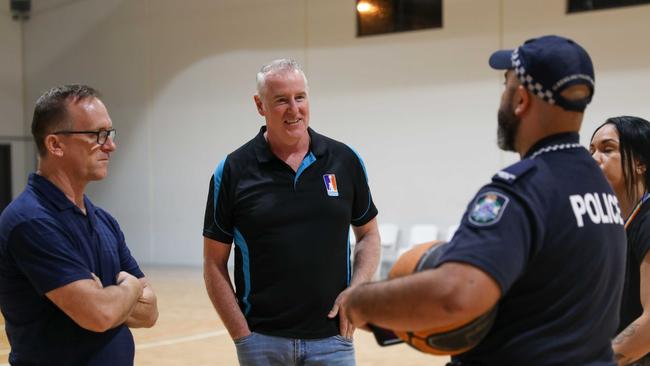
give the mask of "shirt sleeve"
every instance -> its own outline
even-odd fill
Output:
[[[233,233],[234,227],[231,217],[232,205],[230,197],[228,187],[230,187],[230,177],[226,158],[217,167],[213,175],[210,180],[204,218],[203,236],[217,241],[230,244],[233,240]]]
[[[374,204],[368,182],[367,172],[362,158],[357,152],[353,150],[356,156],[356,158],[353,166],[355,171],[354,196],[352,211],[352,217],[351,224],[355,226],[360,226],[364,225],[373,219],[378,213],[378,211]]]
[[[91,271],[78,254],[73,241],[54,221],[45,219],[34,219],[22,223],[15,228],[10,235],[8,249],[18,268],[22,271],[39,294],[43,295],[50,291],[61,287],[75,281],[85,279],[92,279]]]
[[[464,215],[458,230],[449,244],[448,248],[439,260],[438,265],[447,262],[460,262],[472,265],[482,270],[491,276],[499,285],[504,295],[524,271],[531,251],[532,241],[532,233],[531,222],[523,203],[511,193],[494,186],[485,186],[472,201]]]

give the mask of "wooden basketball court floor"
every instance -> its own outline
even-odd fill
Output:
[[[204,287],[201,268],[180,267],[143,267],[144,271],[150,280],[157,294],[160,316],[156,326],[150,329],[133,329],[136,346],[135,364],[140,366],[219,365],[237,365],[235,348],[227,332],[212,307]],[[425,355],[403,344],[386,347],[379,347],[371,334],[357,329],[354,338],[358,366],[444,366],[448,358]],[[7,366],[9,347],[4,330],[4,320],[0,317],[0,366]]]

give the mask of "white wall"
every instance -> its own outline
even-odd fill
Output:
[[[101,89],[118,132],[118,150],[111,162],[111,177],[90,187],[90,197],[116,215],[138,260],[148,263],[201,264],[202,245],[201,233],[208,181],[214,166],[227,154],[254,136],[263,121],[256,113],[252,100],[255,73],[261,65],[277,57],[293,57],[303,63],[311,86],[312,128],[351,145],[364,156],[381,222],[394,222],[405,228],[414,223],[435,223],[444,228],[458,220],[475,191],[501,167],[517,160],[516,155],[499,152],[495,145],[496,113],[502,87],[502,74],[487,67],[489,53],[500,47],[514,47],[531,36],[554,32],[574,38],[591,52],[597,69],[597,92],[585,124],[583,142],[594,127],[607,116],[626,113],[650,117],[646,85],[650,84],[650,52],[646,39],[650,31],[650,6],[565,16],[563,0],[456,0],[444,2],[444,29],[355,38],[354,0],[139,0],[88,0],[47,2],[47,8],[35,0],[32,18],[24,27],[26,111],[42,91],[59,83],[84,82]]]
[[[18,136],[23,134],[22,97],[22,55],[21,22],[12,20],[7,3],[0,6],[0,48],[3,52],[0,52],[0,111],[0,135],[5,136]]]
[[[12,170],[12,192],[14,197],[21,192],[26,182],[27,173],[33,169],[33,151],[29,137],[29,131],[25,131],[23,111],[22,31],[21,23],[12,19],[9,9],[9,2],[4,2],[0,7],[0,144],[11,144]]]
[[[582,131],[582,143],[587,144],[594,129],[608,117],[625,114],[640,116],[650,120],[649,86],[650,80],[650,22],[650,5],[627,7],[609,10],[561,15],[565,8],[565,2],[561,0],[545,1],[532,1],[506,0],[504,7],[504,44],[513,45],[522,40],[538,34],[550,32],[569,36],[579,41],[589,52],[592,57],[596,72],[596,92],[592,103],[586,113]]]

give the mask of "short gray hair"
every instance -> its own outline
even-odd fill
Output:
[[[282,72],[283,73],[287,72],[296,71],[300,73],[305,81],[305,86],[308,90],[307,79],[304,72],[302,68],[298,62],[292,59],[275,59],[271,63],[264,65],[256,75],[257,89],[257,95],[262,96],[265,86],[266,81],[266,77],[270,74],[278,72]]]

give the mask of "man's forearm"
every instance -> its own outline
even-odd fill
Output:
[[[73,314],[67,314],[73,318],[81,326],[92,331],[101,332],[111,329],[125,323],[129,315],[133,310],[142,291],[139,284],[135,281],[125,281],[117,285],[108,286],[104,288],[98,289],[96,294],[88,296],[83,302],[83,305],[73,310]]]
[[[637,319],[616,336],[612,343],[612,345],[615,355],[615,359],[620,366],[629,364],[637,360],[642,357],[650,351],[650,321],[650,317],[644,313],[642,316]]]
[[[380,240],[378,234],[367,234],[355,246],[353,275],[351,281],[350,286],[355,286],[372,280],[374,274],[379,266],[380,250]]]
[[[158,317],[157,300],[156,296],[149,284],[147,283],[143,290],[143,294],[137,301],[126,321],[126,325],[132,328],[148,328],[153,326],[157,320]]]
[[[101,281],[95,276],[91,279],[86,279],[75,281],[46,293],[47,298],[58,307],[76,323],[83,328],[95,332],[103,332],[124,323],[134,307],[143,290],[141,283],[133,276],[125,272],[119,272],[117,285],[103,287]]]
[[[137,304],[137,300],[138,296],[133,296],[134,292],[130,291],[126,291],[124,292],[129,293],[125,296],[127,297],[127,301],[122,302],[121,304],[117,304],[116,308],[122,308],[118,310],[119,315],[116,318],[116,320],[111,328],[119,325],[125,323],[129,316],[133,311]],[[119,284],[117,287],[119,288]],[[135,301],[133,300],[135,297]]]
[[[479,269],[460,263],[446,263],[437,269],[424,271],[387,281],[365,284],[354,288],[348,296],[347,303],[344,308],[354,325],[358,326],[369,322],[389,329],[414,331],[437,328],[455,328],[477,318],[494,307],[500,296],[500,289],[494,280]]]
[[[250,332],[245,318],[238,305],[234,292],[230,283],[230,279],[226,268],[220,269],[215,263],[205,263],[204,270],[204,279],[209,297],[214,307],[232,338],[235,339],[240,338],[246,335]]]
[[[400,278],[393,280],[364,284],[355,288],[349,296],[348,305],[348,316],[357,327],[368,322],[387,328],[399,330],[418,330],[417,327],[422,325],[421,307],[426,305],[427,309],[426,319],[432,317],[430,312],[436,312],[435,303],[429,303],[423,298],[425,294],[420,289],[427,280],[417,278],[427,274],[420,273],[413,278]],[[445,318],[446,316],[436,318]]]

